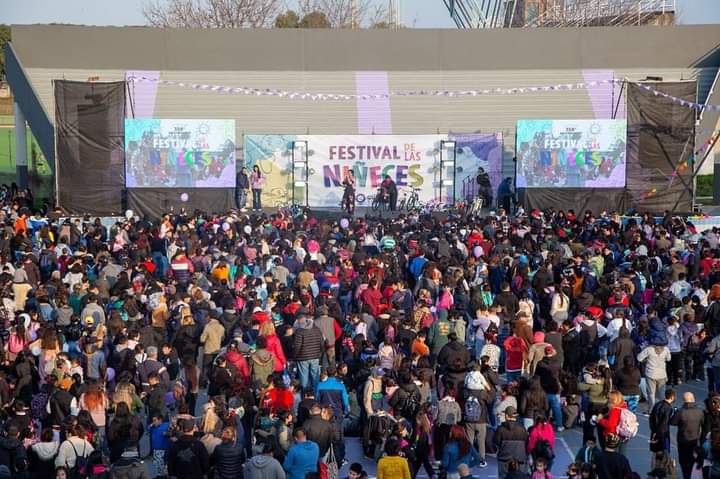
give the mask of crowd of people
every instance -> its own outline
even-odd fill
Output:
[[[401,214],[393,218],[322,218],[307,209],[297,214],[179,212],[154,221],[131,217],[106,226],[97,218],[65,218],[59,210],[36,214],[25,192],[7,195],[0,216],[4,228],[0,240],[0,400],[1,404],[0,478],[74,478],[78,477],[216,479],[336,478],[346,462],[352,479],[367,477],[361,462],[376,461],[377,479],[415,478],[422,469],[430,478],[468,479],[494,455],[499,479],[551,479],[558,476],[587,479],[639,478],[626,456],[627,443],[638,434],[638,415],[648,415],[653,479],[677,477],[676,461],[684,479],[720,478],[720,321],[720,231],[697,232],[691,223],[675,216],[632,218],[559,209],[507,217],[503,210],[473,217],[454,210],[447,215]],[[583,445],[566,471],[555,466],[556,434],[573,427],[583,435]],[[673,387],[689,381],[707,381],[708,399],[701,406],[690,392],[677,399]],[[359,437],[366,460],[347,455],[345,437]],[[676,441],[671,441],[671,427],[677,427]]]

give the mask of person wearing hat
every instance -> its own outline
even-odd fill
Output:
[[[544,347],[544,353],[545,357],[538,363],[536,370],[536,375],[539,376],[541,385],[548,399],[553,418],[553,422],[556,428],[559,432],[564,430],[563,424],[562,411],[560,401],[560,395],[561,389],[560,376],[562,365],[557,359],[557,353],[552,345],[548,344]]]
[[[508,465],[513,460],[517,461],[521,471],[527,472],[528,468],[528,463],[527,446],[529,435],[523,426],[517,422],[518,413],[516,408],[512,406],[508,406],[505,410],[505,422],[497,428],[494,439],[497,450],[498,474],[498,479],[505,479],[508,473]]]
[[[605,442],[605,449],[594,457],[593,464],[597,475],[597,479],[614,479],[627,477],[628,473],[632,472],[632,469],[627,458],[622,454],[617,451],[622,439],[616,434],[607,434]]]

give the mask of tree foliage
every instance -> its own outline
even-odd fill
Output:
[[[143,14],[150,26],[163,27],[201,28],[216,28],[271,27],[283,5],[283,0],[151,0],[143,7]]]
[[[300,24],[300,18],[296,12],[292,10],[289,10],[284,13],[277,16],[275,20],[275,28],[299,28]]]
[[[300,28],[330,28],[331,25],[327,17],[323,12],[317,11],[313,11],[303,16],[303,17],[300,23]]]
[[[4,78],[5,72],[4,45],[10,41],[11,31],[10,26],[6,25],[0,25],[0,79]]]
[[[331,28],[351,28],[354,22],[356,27],[371,27],[377,24],[388,20],[388,12],[384,6],[385,2],[374,0],[355,0],[355,7],[353,13],[353,0],[299,0],[299,10],[301,17],[314,12],[321,12],[326,16]]]

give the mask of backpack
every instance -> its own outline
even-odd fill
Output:
[[[549,441],[545,439],[540,439],[535,445],[532,451],[532,455],[534,459],[542,458],[547,460],[548,462],[553,460],[555,456]]]
[[[617,430],[618,435],[623,439],[626,440],[633,438],[638,434],[639,427],[636,415],[627,409],[621,409],[620,418]]]
[[[466,376],[465,383],[465,387],[470,390],[484,390],[488,389],[487,381],[483,374],[479,371],[472,371]]]
[[[420,408],[420,403],[418,399],[414,393],[406,393],[406,396],[398,403],[397,408],[397,412],[405,418],[413,420],[417,414]]]
[[[475,423],[480,422],[481,418],[481,404],[475,396],[469,396],[465,402],[464,411],[464,418],[466,422],[470,422]]]
[[[16,334],[10,336],[8,344],[8,349],[10,353],[17,354],[23,350],[25,345],[23,340]]]
[[[84,456],[85,450],[85,444],[83,444],[83,455],[81,456],[77,451],[72,441],[68,440],[67,441],[71,446],[75,455],[75,465],[71,468],[69,468],[68,475],[68,479],[84,479],[88,476],[87,472],[88,458]]]

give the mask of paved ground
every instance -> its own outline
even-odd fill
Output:
[[[556,434],[556,457],[551,471],[555,478],[565,478],[568,465],[574,461],[575,455],[582,445],[582,429],[578,427]],[[637,415],[640,427],[638,435],[627,445],[626,454],[634,471],[639,473],[643,478],[650,470],[649,433],[648,418],[641,413]],[[348,462],[341,470],[340,477],[346,478],[349,464],[353,462],[360,462],[368,473],[371,479],[375,479],[376,463],[363,455],[360,438],[346,438],[346,458]],[[706,382],[692,381],[676,388],[678,399],[675,404],[679,408],[682,404],[682,396],[687,390],[695,395],[697,403],[703,403],[707,395],[707,386]],[[497,463],[494,456],[488,455],[486,459],[489,467],[483,469],[475,468],[473,472],[479,477],[486,478],[497,478]],[[202,415],[202,405],[208,400],[205,392],[201,391],[198,398],[196,415]],[[141,454],[146,454],[149,449],[148,435],[145,435],[140,444]],[[675,428],[672,428],[673,455],[677,462],[677,454],[675,436]],[[648,410],[644,402],[639,405],[639,412]],[[424,468],[417,478],[427,478]],[[682,476],[678,467],[678,477]]]
[[[574,460],[575,455],[582,445],[582,428],[575,428],[556,434],[556,456],[551,473],[557,478],[564,478],[568,466]],[[639,435],[628,443],[626,454],[634,471],[638,472],[643,478],[650,469],[649,434],[648,417],[638,413],[640,428]],[[349,462],[361,462],[372,479],[375,475],[376,468],[374,462],[364,457],[359,439],[349,437],[346,442],[347,452],[347,458]],[[707,395],[707,385],[697,381],[693,381],[675,388],[678,392],[677,396],[681,398],[684,392],[689,391],[695,394],[697,402],[703,402]],[[487,456],[488,467],[484,469],[477,468],[472,472],[479,477],[486,478],[497,478],[497,463],[494,456]],[[673,428],[673,455],[677,461],[677,452],[675,448],[675,428]],[[646,406],[642,402],[638,411],[646,411]],[[423,469],[417,478],[427,478]],[[341,477],[345,477],[348,465],[341,472]],[[679,399],[675,406],[680,406],[683,400]],[[680,472],[678,467],[678,476],[681,477]]]

